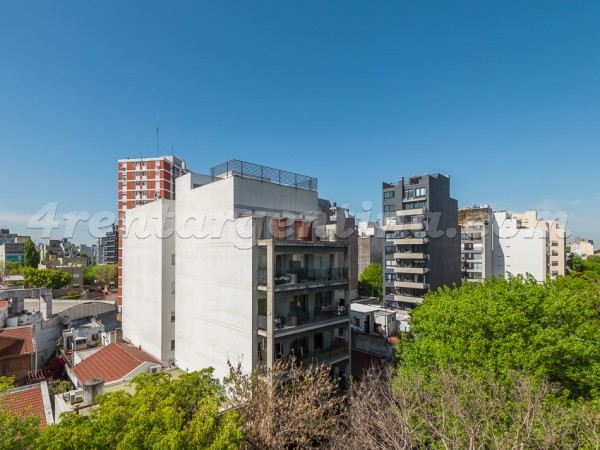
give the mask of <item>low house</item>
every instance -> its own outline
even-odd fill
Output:
[[[37,367],[36,343],[35,339],[33,325],[28,326],[14,327],[0,329],[0,376],[11,377],[15,377],[14,383],[17,387],[26,383],[30,374],[36,371]]]
[[[39,419],[41,428],[45,428],[46,426],[54,423],[51,404],[47,384],[44,380],[43,382],[38,383],[15,388],[8,391],[0,396],[0,402],[5,409],[10,413],[17,414],[24,418],[28,416],[33,415]]]
[[[101,378],[107,383],[120,380],[133,378],[137,375],[144,373],[156,373],[162,370],[161,362],[156,359],[147,353],[137,348],[127,344],[118,342],[114,342],[102,348],[93,354],[71,368],[67,367],[67,372],[71,380],[75,386],[80,387],[88,380],[96,378]]]

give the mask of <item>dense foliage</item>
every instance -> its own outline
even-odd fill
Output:
[[[95,265],[84,268],[84,283],[88,285],[96,282],[106,287],[107,287],[111,284],[116,283],[118,278],[118,268],[116,264],[104,264],[100,265]]]
[[[363,295],[381,298],[383,293],[383,270],[380,264],[373,262],[363,270],[359,277],[359,290],[361,295]]]
[[[539,284],[532,278],[514,277],[464,285],[457,289],[444,288],[428,295],[421,306],[414,310],[412,316],[413,339],[401,342],[398,347],[398,353],[402,366],[410,368],[457,367],[472,371],[489,371],[503,377],[513,370],[518,370],[539,380],[546,379],[566,389],[574,396],[588,396],[600,389],[600,285],[581,279],[565,277]]]
[[[212,368],[201,371],[183,375],[175,380],[164,374],[139,376],[134,379],[135,392],[131,394],[123,391],[104,394],[97,398],[98,407],[94,409],[89,418],[72,413],[65,414],[60,423],[49,427],[43,431],[35,443],[36,448],[57,449],[121,449],[168,448],[176,449],[195,448],[237,449],[243,438],[239,415],[233,411],[220,412],[224,407],[224,395],[222,386],[212,376]]]
[[[40,253],[36,249],[34,243],[29,239],[24,246],[24,266],[26,267],[37,268],[40,261]]]
[[[568,265],[571,276],[582,278],[594,281],[600,281],[600,256],[588,256],[585,260],[577,256],[573,255],[568,259]]]
[[[27,285],[34,287],[46,287],[53,290],[56,289],[60,289],[68,285],[71,281],[71,275],[63,271],[51,269],[37,269],[30,267],[24,267],[22,273]]]

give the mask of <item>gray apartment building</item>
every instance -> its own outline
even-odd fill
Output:
[[[406,179],[400,177],[397,183],[383,183],[382,189],[385,242],[383,261],[384,275],[384,302],[387,307],[399,309],[411,309],[422,301],[426,292],[454,284],[461,284],[461,261],[460,230],[458,226],[458,205],[456,200],[450,197],[450,177],[439,174],[426,174],[421,176],[412,176]]]
[[[493,213],[491,208],[487,205],[476,205],[470,208],[461,208],[458,212],[458,219],[461,230],[461,271],[463,281],[474,282],[480,282],[490,277],[493,272]]]

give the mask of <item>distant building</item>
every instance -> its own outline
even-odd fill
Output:
[[[505,211],[494,212],[493,274],[496,276],[521,275],[531,274],[538,282],[542,282],[548,277],[553,279],[566,274],[566,258],[565,254],[566,240],[566,230],[556,221],[546,221],[537,217],[537,212],[533,210],[522,213],[509,213]]]
[[[74,258],[78,256],[78,249],[76,245],[69,242],[67,238],[63,238],[62,240],[50,240],[46,243],[42,243],[39,245],[40,257],[42,261],[51,259],[52,258]]]
[[[407,179],[400,177],[397,184],[383,183],[382,187],[385,240],[384,259],[384,300],[387,307],[403,309],[410,309],[422,302],[426,292],[442,287],[460,283],[461,276],[460,265],[460,231],[458,225],[458,210],[457,201],[450,196],[450,178],[439,174],[427,175],[413,176]]]
[[[482,281],[492,276],[493,272],[493,212],[489,206],[483,205],[470,208],[461,208],[458,212],[458,223],[461,229],[461,269],[463,281]]]
[[[122,238],[122,233],[126,218],[127,210],[161,199],[170,200],[175,200],[175,179],[187,172],[185,161],[175,156],[170,155],[153,158],[142,158],[122,159],[118,161],[118,212],[117,241],[113,244],[107,242],[107,248],[114,249],[115,254],[104,255],[104,263],[118,263],[118,300],[120,306],[122,302],[122,262],[121,258]],[[111,236],[106,238],[112,240]]]
[[[22,236],[17,234],[11,233],[9,229],[0,229],[0,244],[9,243],[18,243],[23,244],[32,239],[30,236]]]
[[[360,222],[358,225],[358,270],[359,277],[367,267],[374,262],[382,264],[383,259],[384,237],[384,233],[380,223],[378,222]]]
[[[571,254],[572,253],[584,259],[585,259],[589,256],[594,256],[595,252],[594,242],[585,238],[577,237],[570,245]]]
[[[82,259],[78,258],[66,258],[60,257],[42,261],[38,266],[39,269],[52,269],[67,273],[71,276],[71,282],[66,286],[60,289],[53,289],[53,295],[59,297],[64,295],[82,293],[84,284],[83,274],[85,265]]]
[[[7,262],[24,263],[24,243],[5,243],[0,245],[0,263],[4,264]]]
[[[97,263],[102,265],[107,264],[117,264],[118,260],[119,240],[117,226],[114,224],[111,231],[108,231],[105,236],[97,239],[98,257]]]
[[[87,267],[91,265],[97,264],[97,245],[95,244],[90,246],[88,245],[81,244],[77,246],[77,256],[82,257],[83,254],[87,255],[86,262]]]

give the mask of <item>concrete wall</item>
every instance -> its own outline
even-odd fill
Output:
[[[159,200],[154,202],[128,210],[126,232],[122,240],[123,252],[122,264],[123,312],[123,336],[156,358],[165,362],[173,359],[176,353],[171,348],[171,343],[175,338],[175,324],[172,320],[172,314],[175,310],[175,270],[174,259],[176,238],[174,232],[175,201],[169,200]]]
[[[236,177],[227,178],[190,190],[191,173],[177,179],[177,201],[176,220],[178,227],[187,221],[190,226],[183,235],[179,235],[176,244],[176,309],[177,313],[176,330],[176,359],[179,367],[187,371],[199,370],[208,367],[214,367],[216,377],[221,378],[228,374],[227,359],[234,364],[241,360],[244,371],[252,370],[257,338],[254,332],[257,310],[257,298],[255,270],[256,260],[251,218],[236,218],[234,214],[234,198],[250,208],[253,202],[260,203],[260,196],[250,192],[234,196],[234,187],[241,181],[240,190],[255,183],[266,184],[253,180],[241,180]],[[262,195],[274,195],[273,190],[261,186]]]

